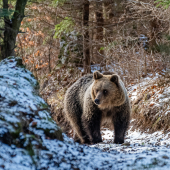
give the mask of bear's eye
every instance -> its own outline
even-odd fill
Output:
[[[103,90],[103,93],[106,94],[109,92],[107,90]]]

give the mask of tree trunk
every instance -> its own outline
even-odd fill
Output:
[[[87,0],[84,1],[83,17],[83,25],[84,29],[83,44],[83,56],[84,54],[83,63],[84,73],[90,73],[91,71],[91,66],[90,68],[91,63],[90,54],[89,37],[89,1]]]
[[[13,15],[11,20],[10,21],[9,17],[4,17],[5,26],[4,37],[4,42],[2,55],[2,59],[3,59],[9,56],[13,56],[15,54],[14,52],[16,40],[17,34],[18,34],[22,19],[24,18],[24,12],[27,1],[28,0],[17,0],[15,8],[15,11]],[[8,9],[8,0],[3,0],[3,9]]]
[[[149,36],[150,40],[149,43],[149,47],[150,49],[154,48],[154,47],[156,44],[156,39],[159,29],[159,23],[157,19],[156,18],[150,21],[151,32],[150,30],[150,38]]]
[[[104,59],[103,54],[104,56],[104,51],[100,49],[102,48],[100,47],[104,47],[103,34],[104,19],[103,18],[103,5],[102,7],[103,3],[101,2],[96,2],[96,38],[95,42],[96,40],[95,55],[95,59],[94,59],[96,63],[99,63],[103,65],[104,63]]]

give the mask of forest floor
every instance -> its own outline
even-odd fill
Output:
[[[169,86],[169,78],[161,80],[157,77],[143,79],[141,84],[132,84],[127,89],[132,102],[132,118],[130,126],[126,136],[125,143],[121,145],[113,143],[114,133],[106,128],[102,128],[101,130],[103,142],[95,145],[83,145],[76,143],[69,137],[60,130],[55,121],[51,118],[48,106],[43,99],[39,97],[38,90],[38,84],[31,72],[30,72],[23,67],[21,59],[12,57],[0,62],[0,170],[16,170],[20,169],[25,170],[89,170],[100,169],[104,170],[137,169],[169,169],[170,165],[170,151],[169,114],[169,107],[168,105],[170,97]]]
[[[158,131],[151,134],[145,133],[138,130],[132,131],[131,128],[129,130],[125,139],[125,143],[121,145],[115,144],[113,144],[113,132],[106,128],[102,128],[102,134],[103,142],[95,145],[90,146],[99,148],[103,151],[108,152],[114,156],[114,160],[116,160],[115,170],[116,169],[131,169],[135,170],[136,169],[140,170],[147,169],[169,169],[170,165],[170,133],[165,134],[161,131]]]

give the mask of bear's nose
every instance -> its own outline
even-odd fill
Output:
[[[99,105],[100,104],[100,100],[98,99],[96,99],[94,100],[95,104]]]

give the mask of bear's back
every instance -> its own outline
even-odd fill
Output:
[[[87,74],[89,75],[86,75],[77,80],[76,82],[69,87],[65,95],[65,100],[64,102],[65,108],[72,107],[70,106],[75,104],[77,105],[80,105],[80,110],[83,106],[83,102],[84,96],[86,91],[93,82],[94,81],[93,79],[93,75],[91,74]]]

